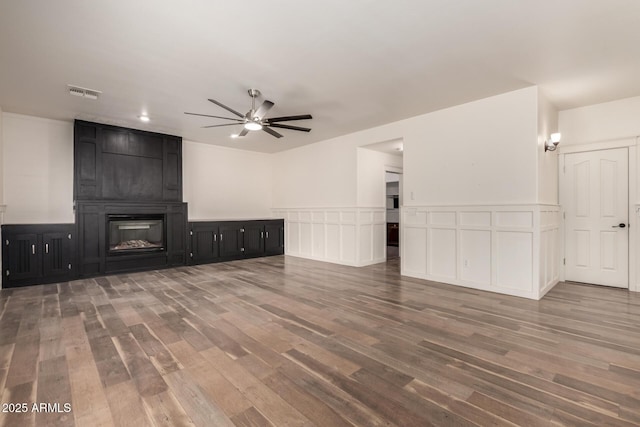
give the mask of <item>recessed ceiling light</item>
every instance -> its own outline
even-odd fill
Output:
[[[239,136],[239,134],[231,134],[230,137],[234,139],[238,138]]]
[[[144,114],[139,116],[138,116],[141,121],[144,122],[149,122],[150,120],[149,116],[148,116]]]

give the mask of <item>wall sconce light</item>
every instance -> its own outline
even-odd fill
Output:
[[[545,141],[544,150],[547,151],[555,151],[560,141],[561,137],[561,133],[556,132],[558,133],[553,133],[551,134],[549,139]]]

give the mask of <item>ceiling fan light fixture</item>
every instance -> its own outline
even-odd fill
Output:
[[[185,114],[229,120],[233,123],[216,124],[202,127],[209,128],[213,128],[225,126],[243,125],[242,130],[236,136],[232,134],[231,138],[240,138],[246,136],[249,131],[257,131],[262,130],[276,138],[282,138],[283,136],[272,128],[292,130],[306,132],[310,132],[311,128],[290,125],[281,123],[291,121],[312,119],[311,114],[274,117],[267,118],[267,114],[274,105],[274,103],[268,100],[264,100],[260,106],[256,109],[256,98],[262,94],[256,89],[249,89],[248,93],[251,98],[251,108],[245,115],[214,99],[208,98],[208,101],[233,114],[234,117],[226,117],[214,115],[184,112]]]
[[[255,131],[260,130],[262,129],[262,125],[258,122],[254,121],[249,121],[244,124],[244,128],[248,130]]]

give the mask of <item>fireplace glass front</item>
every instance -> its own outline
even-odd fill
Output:
[[[108,215],[108,232],[109,252],[112,254],[122,253],[162,251],[165,249],[164,228],[164,215],[161,214],[157,215]]]

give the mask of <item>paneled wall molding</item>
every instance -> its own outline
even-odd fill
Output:
[[[274,217],[285,219],[285,253],[288,255],[352,266],[363,266],[383,262],[386,258],[386,238],[385,207],[331,207],[329,208],[277,208],[272,211]]]
[[[631,217],[631,218],[635,219],[635,223],[630,223],[629,231],[630,235],[629,237],[630,241],[630,264],[629,262],[630,270],[630,291],[640,292],[640,275],[638,271],[638,265],[640,265],[640,250],[637,249],[640,247],[640,203],[637,203],[631,206],[636,215]]]
[[[402,208],[401,240],[402,250],[402,275],[534,299],[539,299],[559,281],[561,216],[559,206],[554,205],[532,204],[527,205],[421,206]]]

